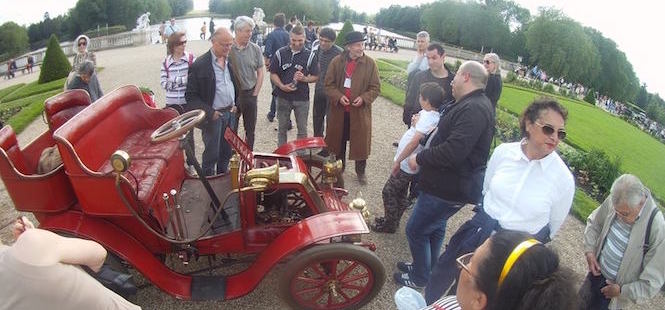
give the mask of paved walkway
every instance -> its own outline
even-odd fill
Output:
[[[380,97],[373,104],[373,130],[372,151],[367,168],[369,184],[365,186],[358,185],[352,168],[345,175],[346,185],[352,198],[360,194],[366,199],[373,215],[382,215],[381,190],[387,178],[395,149],[390,143],[399,139],[404,130],[401,124],[401,108]],[[149,87],[155,91],[157,103],[164,103],[164,93],[159,86],[159,72],[165,49],[163,45],[146,46],[102,51],[97,54],[98,65],[106,68],[98,76],[105,93],[125,84],[132,84]],[[216,309],[224,307],[231,309],[282,309],[287,307],[277,296],[278,278],[285,265],[281,264],[274,268],[253,292],[242,298],[225,302],[185,302],[174,299],[153,286],[148,286],[140,290],[134,301],[146,309]],[[401,260],[411,260],[404,230],[405,222],[411,212],[407,212],[404,216],[399,232],[393,235],[372,233],[363,238],[377,244],[377,253],[385,265],[388,279],[380,294],[366,309],[394,309],[393,295],[398,288],[391,279],[396,263]],[[559,252],[562,264],[573,269],[581,280],[586,268],[581,241],[584,227],[582,223],[569,215],[551,246]],[[258,118],[256,132],[256,151],[269,152],[276,148],[277,134],[276,130],[277,124],[268,122],[265,117],[269,108],[270,94],[267,75],[259,97]],[[17,217],[5,189],[0,186],[0,226]],[[23,146],[47,128],[39,117],[23,132],[19,135],[19,141]],[[464,209],[448,221],[446,239],[465,221],[471,217],[472,211]],[[381,52],[369,52],[371,56],[377,58],[393,58],[409,60],[415,55],[414,51],[402,50],[397,54]],[[188,49],[200,56],[209,49],[209,42],[190,41]],[[633,309],[665,309],[665,298],[661,295],[647,304]],[[9,241],[9,228],[3,226],[0,235],[4,243]],[[197,154],[201,155],[200,131],[196,130]],[[293,130],[289,132],[289,139],[295,139],[296,132]],[[312,135],[311,111],[308,132]],[[243,266],[222,271],[228,274]],[[6,87],[4,79],[0,84],[0,88]],[[33,74],[35,80],[37,75]]]

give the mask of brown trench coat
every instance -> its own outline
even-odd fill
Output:
[[[357,61],[356,67],[352,77],[351,90],[351,98],[347,98],[352,102],[358,96],[362,97],[364,103],[359,107],[350,106],[350,115],[349,160],[366,160],[369,156],[371,150],[372,124],[372,103],[380,93],[380,81],[377,66],[373,59],[366,55],[362,55]],[[345,79],[345,70],[349,52],[344,52],[333,59],[329,65],[325,79],[325,90],[330,102],[329,110],[327,116],[326,134],[325,141],[331,153],[340,154],[344,119],[344,107],[338,102],[344,94],[343,84]]]

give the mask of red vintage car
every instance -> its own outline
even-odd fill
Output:
[[[312,151],[326,147],[321,138],[310,138],[292,142],[271,153],[253,153],[232,130],[226,129],[225,138],[236,150],[229,173],[210,177],[192,176],[185,172],[182,139],[186,133],[205,117],[200,109],[180,115],[172,109],[156,109],[147,106],[138,88],[125,85],[91,104],[86,92],[78,90],[68,91],[48,99],[45,104],[45,115],[49,129],[24,148],[19,148],[13,128],[6,126],[0,130],[0,175],[17,210],[34,214],[43,229],[93,240],[103,245],[113,257],[125,262],[166,293],[183,300],[221,300],[237,298],[249,293],[278,262],[286,262],[280,281],[280,294],[292,307],[300,309],[358,309],[377,296],[385,280],[384,266],[374,252],[374,244],[362,241],[360,236],[369,232],[362,210],[365,202],[358,198],[348,205],[342,199],[348,192],[335,186],[341,168],[339,162],[317,160]],[[195,275],[178,272],[165,264],[164,257],[174,258],[185,264],[206,255],[212,262],[223,255],[250,255],[252,262],[248,268],[232,275]],[[37,171],[43,149],[57,145],[63,163],[47,171]]]

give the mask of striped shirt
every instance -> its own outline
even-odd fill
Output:
[[[458,303],[456,295],[449,295],[451,296],[446,296],[436,301],[427,307],[420,310],[461,310],[461,308]]]
[[[600,257],[600,267],[602,275],[607,279],[612,281],[616,281],[616,277],[629,241],[632,225],[626,223],[615,217],[611,225],[604,245]]]
[[[173,59],[172,55],[168,55],[161,64],[161,69],[160,84],[166,91],[166,105],[182,105],[186,103],[185,94],[187,83],[187,78],[189,66],[189,58],[190,53],[185,52],[182,57],[176,60]],[[192,54],[192,64],[195,58]]]

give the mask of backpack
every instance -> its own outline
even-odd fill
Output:
[[[166,76],[168,80],[169,77],[169,71],[167,63],[168,59],[168,56],[164,59],[163,66],[166,72]],[[188,65],[190,68],[193,62],[193,55],[192,53],[188,53]]]

